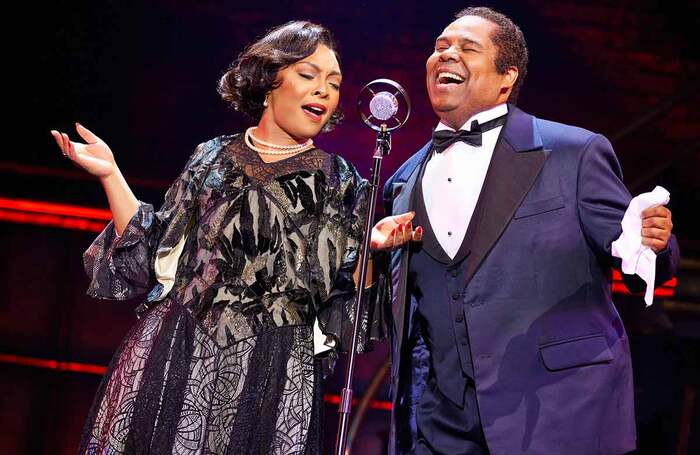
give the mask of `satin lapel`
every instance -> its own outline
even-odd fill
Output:
[[[530,151],[516,151],[509,142],[502,137],[496,146],[478,204],[477,208],[480,212],[478,223],[474,228],[473,232],[468,232],[467,244],[465,250],[472,253],[465,272],[465,283],[469,282],[493,246],[510,222],[516,210],[532,186],[546,160],[548,152],[542,149]]]
[[[392,300],[392,309],[397,347],[397,357],[392,360],[392,378],[398,371],[403,341],[406,303],[406,289],[408,270],[408,262],[409,256],[407,247],[392,251],[391,258],[391,273],[393,293]],[[399,182],[394,184],[393,192],[392,215],[397,215],[412,210],[413,194],[421,165],[431,146],[430,142],[418,153],[411,169],[406,169],[405,173],[408,177],[403,185]]]

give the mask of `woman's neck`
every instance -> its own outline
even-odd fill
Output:
[[[308,138],[295,138],[293,137],[281,128],[267,116],[263,115],[255,130],[254,134],[256,138],[269,143],[282,146],[291,145],[302,144],[308,140]]]

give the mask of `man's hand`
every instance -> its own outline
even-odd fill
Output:
[[[670,238],[673,225],[672,222],[672,215],[670,210],[664,206],[657,206],[646,209],[642,213],[642,244],[647,246],[657,253],[665,249]]]
[[[397,248],[405,244],[410,241],[421,241],[423,232],[422,227],[413,228],[411,220],[415,217],[415,212],[409,212],[398,215],[386,217],[379,221],[373,228],[371,233],[370,246],[371,250],[384,250]]]

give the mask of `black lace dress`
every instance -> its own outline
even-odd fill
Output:
[[[98,298],[125,299],[150,291],[147,300],[137,311],[141,317],[119,347],[99,389],[84,429],[79,453],[320,454],[321,377],[331,364],[336,353],[349,347],[353,319],[355,287],[351,275],[357,260],[368,184],[343,158],[314,149],[277,163],[264,163],[239,135],[219,137],[200,145],[166,196],[160,212],[144,202],[119,238],[110,223],[83,255],[91,282],[88,294]],[[360,352],[370,340],[385,337],[384,318],[389,312],[387,283],[382,279],[373,288],[361,322]],[[314,356],[314,327],[315,322],[334,348],[321,356]]]

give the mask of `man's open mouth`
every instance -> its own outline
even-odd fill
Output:
[[[465,79],[461,76],[455,73],[443,71],[438,74],[437,81],[440,84],[459,84],[463,83]]]

